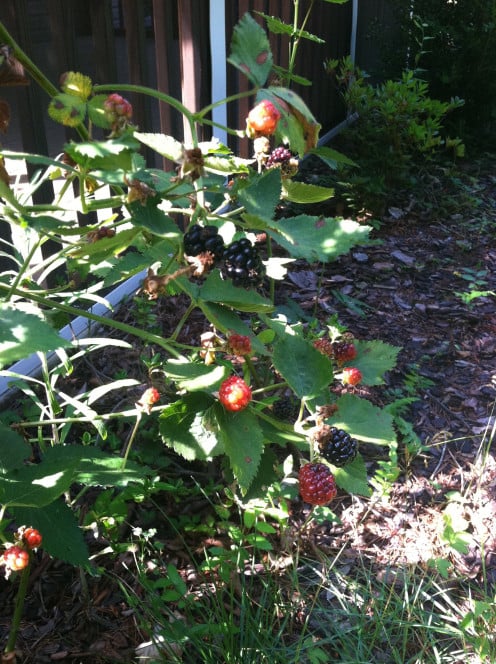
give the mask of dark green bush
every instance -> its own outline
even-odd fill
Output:
[[[433,96],[446,101],[458,96],[465,100],[464,110],[449,120],[456,123],[454,129],[465,141],[492,138],[495,142],[496,108],[496,0],[450,0],[439,2],[428,0],[416,0],[412,11],[412,3],[404,0],[390,0],[395,12],[398,24],[398,31],[393,39],[391,35],[384,39],[383,47],[385,68],[382,73],[386,76],[398,76],[406,61],[413,68],[415,58],[419,55],[418,64]]]
[[[451,157],[463,156],[464,145],[459,139],[447,137],[443,131],[443,123],[450,112],[463,105],[460,99],[445,102],[429,97],[429,85],[410,71],[403,72],[399,80],[388,80],[378,85],[370,85],[365,74],[353,65],[349,59],[327,63],[328,69],[341,87],[345,103],[350,113],[357,113],[358,119],[343,135],[346,154],[354,160],[360,169],[356,174],[348,170],[342,174],[349,177],[350,188],[366,207],[376,211],[392,189],[402,188],[411,184],[414,175],[428,166],[438,152],[448,150]]]

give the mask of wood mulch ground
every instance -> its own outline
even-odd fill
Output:
[[[464,303],[458,293],[470,291],[469,277],[478,280],[477,290],[496,292],[496,176],[492,170],[493,160],[489,155],[483,162],[467,165],[450,193],[450,206],[443,205],[443,194],[432,179],[424,201],[407,195],[390,206],[372,236],[381,242],[357,248],[325,267],[295,263],[278,297],[294,300],[307,312],[317,311],[322,321],[336,313],[357,339],[379,339],[401,347],[396,368],[388,376],[386,385],[370,396],[379,403],[410,395],[419,397],[411,406],[409,418],[427,451],[408,463],[400,455],[403,471],[386,502],[342,496],[334,506],[341,522],[308,530],[308,549],[334,555],[344,546],[339,559],[350,567],[357,556],[368,559],[376,570],[426,564],[429,559],[446,556],[460,575],[479,584],[484,572],[489,591],[496,588],[496,460],[486,444],[494,430],[496,391],[496,299],[492,294]],[[146,638],[114,579],[117,575],[132,583],[124,568],[125,555],[110,563],[107,575],[86,578],[70,567],[41,555],[32,578],[19,640],[20,662],[42,664],[49,662],[94,663],[134,661],[134,647]],[[466,497],[460,505],[460,515],[469,520],[470,546],[466,556],[449,549],[441,536],[444,525],[442,513],[448,491],[458,491]],[[110,348],[99,358],[92,358],[93,369],[109,376],[122,367],[145,378],[138,348],[127,357]],[[13,590],[11,585],[1,580],[0,637],[4,640],[12,613]],[[179,302],[157,301],[158,321],[166,335]],[[295,505],[295,524],[302,523],[306,507]],[[128,321],[134,316],[132,306],[117,314]],[[375,460],[366,459],[372,472]]]

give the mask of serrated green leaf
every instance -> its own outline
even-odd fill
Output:
[[[108,486],[125,487],[131,484],[144,484],[148,476],[152,474],[152,471],[142,464],[137,464],[130,460],[127,461],[124,470],[122,467],[122,457],[107,454],[97,448],[91,448],[85,447],[83,456],[76,467],[74,474],[74,482],[90,486]]]
[[[224,452],[223,444],[219,438],[217,426],[212,410],[213,398],[201,392],[196,392],[187,395],[182,399],[173,403],[161,413],[159,420],[159,430],[164,443],[186,459],[191,461],[196,459],[205,460]]]
[[[0,475],[7,473],[14,468],[22,466],[25,459],[29,457],[31,450],[22,437],[10,428],[0,422],[0,437],[1,441],[0,450]]]
[[[258,355],[267,355],[268,351],[258,338],[253,336],[252,330],[238,315],[235,311],[220,304],[208,302],[200,302],[200,307],[207,318],[217,330],[224,333],[235,332],[242,335],[250,337],[253,351]]]
[[[384,384],[384,374],[396,366],[397,356],[401,349],[400,347],[393,346],[379,340],[371,341],[358,341],[354,342],[357,351],[357,355],[352,364],[361,370],[362,376],[362,384],[371,386]]]
[[[33,507],[17,507],[10,510],[18,523],[34,527],[39,530],[43,538],[42,546],[47,553],[56,558],[76,566],[83,566],[89,563],[89,553],[82,532],[72,511],[61,499],[37,509]]]
[[[310,398],[318,393],[333,381],[333,368],[331,362],[314,348],[312,344],[298,336],[287,335],[274,344],[273,357],[274,366],[288,383],[299,398]]]
[[[108,120],[104,108],[104,103],[108,96],[102,93],[91,98],[87,103],[87,108],[89,119],[94,125],[105,129],[111,129],[111,124]]]
[[[195,364],[188,361],[183,361],[171,359],[163,367],[166,375],[178,384],[179,388],[192,392],[200,390],[215,390],[227,376],[229,372],[227,367],[220,365],[208,366],[204,364]]]
[[[278,123],[275,133],[276,142],[282,144],[288,144],[291,150],[297,153],[302,157],[310,150],[316,147],[321,126],[316,120],[312,113],[303,100],[290,89],[278,86],[272,86],[261,90],[257,94],[257,101],[267,99],[276,106],[281,113],[281,117]]]
[[[304,38],[317,43],[325,43],[325,40],[305,30],[299,29],[295,29],[293,25],[286,23],[275,17],[267,15],[261,12],[257,11],[255,13],[263,17],[265,20],[269,31],[274,34],[285,34],[289,36],[298,36],[298,38]]]
[[[253,159],[244,159],[232,155],[226,156],[209,156],[204,157],[204,167],[206,171],[222,175],[242,173],[250,173],[250,165],[253,164]]]
[[[328,421],[331,425],[344,430],[357,439],[379,445],[389,445],[396,440],[393,424],[393,418],[386,411],[375,406],[367,400],[351,394],[345,394],[336,401],[337,413]]]
[[[157,207],[158,199],[148,198],[144,205],[138,201],[133,202],[129,207],[132,222],[136,226],[144,227],[155,235],[162,237],[166,237],[172,240],[177,240],[178,245],[182,235],[177,225],[172,218],[167,215],[164,211]]]
[[[86,168],[107,170],[120,169],[124,171],[128,171],[133,170],[133,155],[139,148],[139,143],[130,136],[127,135],[120,138],[89,142],[75,143],[69,143],[64,146],[65,152],[77,163]]]
[[[182,143],[171,136],[157,133],[151,133],[135,132],[134,137],[142,143],[156,152],[174,162],[178,162],[182,159],[183,153],[183,148]]]
[[[82,456],[83,448],[75,447],[68,447],[60,445],[47,450],[41,463],[29,466],[25,466],[11,470],[8,474],[0,477],[0,503],[12,507],[24,506],[29,507],[40,507],[50,504],[69,489],[74,480],[74,472]]]
[[[295,203],[315,203],[327,200],[334,195],[334,188],[323,187],[302,182],[283,179],[282,196],[285,199]]]
[[[362,225],[350,219],[339,219],[319,217],[304,215],[299,215],[291,218],[281,219],[268,230],[272,238],[289,252],[294,258],[303,258],[309,262],[329,262],[338,256],[347,253],[354,245],[363,244],[367,239],[372,227]]]
[[[118,232],[112,237],[103,238],[93,243],[88,243],[74,250],[70,254],[70,258],[76,259],[91,258],[92,265],[111,256],[117,255],[129,248],[133,243],[141,234],[141,229],[137,227],[126,229]]]
[[[256,417],[249,409],[236,413],[229,413],[217,402],[214,407],[215,413],[219,427],[219,432],[225,451],[229,458],[231,467],[238,482],[242,493],[246,494],[257,473],[264,447],[264,438]]]
[[[328,165],[331,169],[335,170],[341,164],[357,167],[357,164],[350,158],[338,151],[326,146],[320,146],[308,151],[312,154],[317,156]]]
[[[363,459],[359,454],[353,462],[341,468],[333,468],[333,473],[337,485],[349,493],[365,496],[370,496],[372,492],[368,484],[367,470]]]
[[[273,59],[269,41],[265,32],[253,18],[250,14],[246,13],[240,20],[234,28],[230,49],[230,54],[228,58],[228,62],[233,65],[246,75],[252,84],[258,87],[264,85],[270,73],[272,67]]]
[[[17,360],[24,358],[35,352],[44,352],[62,348],[68,348],[72,346],[70,342],[63,338],[39,316],[18,310],[14,306],[3,303],[0,306],[0,368],[11,365]]]
[[[248,214],[254,215],[262,219],[272,219],[274,215],[275,209],[281,198],[281,174],[279,168],[268,169],[262,176],[256,178],[246,187],[240,191],[238,197],[240,202],[245,208]]]
[[[222,280],[217,270],[210,274],[201,287],[199,293],[199,300],[206,302],[210,302],[221,303],[225,306],[229,306],[239,311],[252,312],[270,312],[274,308],[271,302],[257,293],[256,291],[234,286],[230,280]]]

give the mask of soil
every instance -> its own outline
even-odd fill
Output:
[[[496,296],[489,294],[464,302],[460,294],[472,290],[496,292],[496,177],[493,172],[491,157],[466,166],[447,198],[432,179],[422,200],[409,195],[399,196],[381,218],[372,245],[358,247],[327,266],[311,266],[299,261],[293,264],[278,298],[295,302],[311,315],[315,312],[322,321],[336,316],[358,340],[380,339],[400,347],[397,367],[387,375],[386,385],[362,393],[378,404],[409,396],[416,397],[405,416],[426,448],[416,459],[400,453],[401,474],[386,501],[341,496],[333,507],[341,523],[309,527],[303,546],[309,554],[321,551],[332,557],[340,551],[340,565],[351,567],[357,558],[368,560],[378,575],[392,569],[395,574],[406,566],[426,566],[430,559],[448,558],[456,574],[477,584],[485,578],[486,587],[496,589],[496,461],[488,443],[494,439],[494,412],[496,380]],[[132,572],[132,550],[120,554],[96,559],[105,569],[90,578],[40,552],[30,582],[28,599],[19,637],[20,662],[134,662],[136,646],[150,637],[143,632],[134,608],[128,605],[116,579],[141,594]],[[90,384],[123,370],[148,382],[136,343],[134,352],[123,356],[122,349],[109,348],[77,374]],[[469,553],[456,553],[441,537],[446,496],[450,490],[464,494],[458,513],[469,522]],[[156,312],[165,337],[181,314],[181,299],[159,298]],[[188,576],[192,569],[190,553],[182,548],[179,538],[164,539],[164,555]],[[12,612],[14,587],[1,580],[0,634],[6,637]],[[202,327],[202,320],[193,316],[183,331],[184,339],[193,338]],[[307,516],[308,506],[295,504],[291,528],[297,528]],[[120,311],[117,316],[129,322],[139,314],[134,304]],[[91,550],[97,554],[104,542],[94,541]],[[372,472],[377,459],[365,457]],[[199,506],[185,503],[182,509],[195,511]]]

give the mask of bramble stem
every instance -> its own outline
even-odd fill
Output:
[[[11,628],[6,646],[4,652],[9,653],[14,651],[21,620],[25,597],[27,592],[31,563],[31,553],[30,556],[30,561],[26,568],[22,570],[16,598]]]

